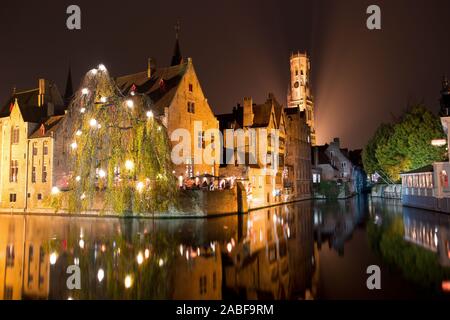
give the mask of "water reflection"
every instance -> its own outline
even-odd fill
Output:
[[[336,298],[326,286],[349,287],[328,279],[353,278],[337,267],[343,261],[355,268],[365,277],[366,262],[375,256],[402,273],[408,284],[419,285],[442,291],[440,284],[450,277],[448,271],[450,264],[449,236],[450,224],[449,217],[414,209],[402,208],[399,203],[361,198],[335,202],[301,202],[253,212],[248,215],[206,219],[147,220],[143,219],[75,218],[43,216],[20,216],[0,215],[0,299],[231,299],[235,298],[258,299],[301,299]],[[81,290],[69,290],[66,283],[69,276],[66,271],[71,264],[81,269]],[[361,244],[358,229],[364,233],[367,244],[360,249],[353,249],[355,243]],[[365,291],[365,279],[357,282]],[[354,290],[355,298],[362,292]]]

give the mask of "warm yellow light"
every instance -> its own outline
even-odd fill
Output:
[[[52,186],[51,192],[54,196],[55,195],[59,193],[60,191],[58,187],[54,186],[53,188]]]
[[[128,108],[133,108],[134,104],[133,100],[129,99],[127,101],[126,99],[126,104]]]
[[[101,71],[106,71],[106,69],[105,65],[101,64],[98,66],[98,69]]]
[[[91,119],[89,123],[91,127],[96,127],[97,126],[97,122],[96,119]]]
[[[233,244],[229,243],[227,245],[227,250],[230,254],[232,250],[232,245]]]
[[[98,271],[97,276],[99,282],[103,282],[102,281],[104,278],[104,271],[101,267]]]
[[[153,112],[151,111],[147,111],[146,115],[148,119],[149,117],[149,119],[153,118]]]
[[[77,130],[76,132],[76,136],[81,136],[82,132],[81,130]]]
[[[84,248],[85,244],[84,240],[82,239],[80,239],[79,242],[79,246],[82,250]]]
[[[81,178],[80,176],[76,176],[75,180],[78,182],[82,179]]]
[[[138,264],[141,265],[143,263],[144,257],[142,253],[143,252],[139,252],[136,258]]]
[[[77,147],[77,143],[76,142],[72,142],[70,146],[71,146],[72,150],[75,150]]]
[[[163,259],[159,259],[159,262],[158,263],[161,268],[164,264],[164,260]]]
[[[94,75],[96,75],[98,71],[98,70],[94,68],[95,69],[91,69],[90,72]]]
[[[50,264],[53,265],[56,263],[58,256],[56,252],[54,252],[50,254]]]
[[[145,250],[144,254],[146,259],[148,259],[150,255],[150,250],[149,249],[145,249]]]
[[[100,102],[105,103],[107,102],[107,98],[103,96],[100,98]]]
[[[87,95],[89,92],[90,91],[86,88],[83,88],[81,92],[83,95]]]
[[[102,169],[100,169],[98,173],[98,174],[100,178],[104,178],[106,176],[106,172]]]
[[[125,288],[127,288],[127,289],[131,287],[132,285],[132,281],[133,283],[131,275],[127,275],[125,278],[124,285],[125,283]]]
[[[86,110],[83,106],[80,110],[80,113],[85,113]]]
[[[84,193],[80,196],[80,200],[84,200],[86,197],[85,193]]]
[[[443,146],[447,144],[447,141],[444,139],[433,139],[431,142],[432,145],[435,146],[439,147]]]
[[[134,168],[134,164],[132,160],[126,160],[125,163],[125,168],[128,170],[132,170]]]
[[[139,192],[142,192],[144,187],[144,183],[142,182],[138,182],[136,186],[136,190]]]

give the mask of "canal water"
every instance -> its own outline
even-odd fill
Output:
[[[450,299],[450,217],[438,213],[403,207],[397,200],[385,200],[366,197],[357,197],[335,202],[307,201],[255,211],[245,215],[205,219],[130,219],[0,215],[0,299],[415,299]],[[367,268],[370,264],[380,266],[381,290],[367,289]]]

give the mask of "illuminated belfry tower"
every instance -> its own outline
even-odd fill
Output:
[[[314,101],[310,86],[310,60],[306,53],[298,53],[291,54],[290,60],[290,70],[291,76],[287,99],[287,106],[292,108],[297,107],[302,111],[305,111],[307,123],[311,131],[311,144],[316,145],[314,113]]]

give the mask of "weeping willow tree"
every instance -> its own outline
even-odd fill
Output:
[[[84,78],[80,89],[75,95],[69,107],[68,113],[64,120],[65,131],[68,137],[67,141],[69,158],[67,162],[70,167],[69,191],[63,193],[70,212],[82,212],[96,208],[102,212],[129,213],[149,213],[166,211],[171,204],[175,204],[177,191],[176,180],[172,173],[172,163],[170,157],[170,144],[166,130],[159,120],[153,117],[151,102],[147,96],[138,94],[131,90],[129,96],[124,96],[108,73],[104,66],[100,65],[98,69],[92,69]]]

